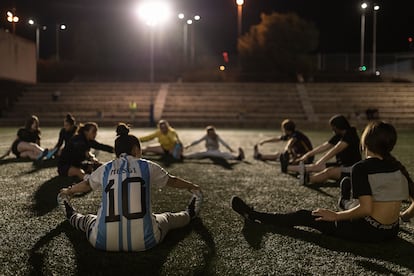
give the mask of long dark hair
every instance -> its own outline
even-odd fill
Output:
[[[391,153],[397,141],[397,133],[395,128],[391,124],[380,121],[376,121],[368,124],[364,130],[361,139],[361,146],[362,150],[368,149],[368,150],[381,156],[384,160],[388,160],[397,165],[400,170],[407,179],[409,184],[409,192],[411,197],[414,198],[414,183],[404,165],[401,164]]]
[[[24,127],[25,129],[30,130],[31,130],[31,127],[34,122],[36,122],[38,127],[38,132],[40,135],[39,121],[38,117],[35,115],[31,115],[26,121]]]
[[[115,141],[115,153],[118,158],[122,153],[125,153],[131,155],[133,147],[136,146],[140,149],[141,149],[141,147],[139,139],[133,135],[129,134],[130,129],[128,125],[124,123],[119,123],[116,129],[117,137]]]

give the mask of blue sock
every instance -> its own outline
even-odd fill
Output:
[[[49,151],[47,155],[46,154],[46,159],[48,159],[52,158],[52,156],[56,153],[57,149],[57,148],[52,149],[54,150]]]
[[[43,156],[43,150],[37,157],[36,159],[39,160],[41,160]]]

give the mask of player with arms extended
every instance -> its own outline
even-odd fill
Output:
[[[382,122],[372,122],[365,129],[361,138],[361,146],[366,158],[352,166],[351,182],[353,198],[358,199],[358,204],[350,209],[337,212],[321,208],[313,210],[300,210],[288,213],[275,213],[257,212],[238,197],[234,196],[231,201],[231,206],[233,210],[249,220],[254,222],[288,227],[305,226],[316,229],[325,234],[349,240],[368,242],[377,242],[391,239],[397,236],[399,229],[399,219],[402,202],[410,197],[414,199],[414,184],[405,167],[390,154],[397,142],[397,134],[395,129],[392,125]],[[409,218],[410,209],[406,213],[400,214],[404,218]]]
[[[202,199],[202,195],[199,186],[169,174],[158,165],[150,161],[141,159],[141,149],[139,139],[129,133],[129,129],[126,124],[120,123],[117,128],[118,137],[115,141],[115,151],[117,158],[103,165],[93,172],[89,178],[71,187],[62,189],[58,196],[58,203],[64,208],[66,216],[72,226],[85,232],[88,240],[97,249],[108,251],[145,251],[155,246],[164,239],[169,230],[185,226],[198,215]],[[167,212],[153,215],[151,205],[151,186],[161,187],[166,186],[183,189],[187,189],[194,193],[186,210],[175,213]],[[86,192],[98,189],[102,188],[102,202],[97,215],[83,215],[74,210],[70,204],[70,198],[73,194]]]

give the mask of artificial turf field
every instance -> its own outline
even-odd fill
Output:
[[[414,224],[403,223],[398,239],[378,244],[349,242],[321,235],[315,231],[305,228],[291,229],[256,225],[246,222],[228,207],[232,195],[236,194],[255,206],[256,210],[279,211],[288,211],[301,208],[312,209],[319,207],[335,209],[340,188],[334,183],[309,187],[301,186],[294,177],[281,173],[279,163],[255,161],[252,157],[253,145],[263,138],[279,135],[279,131],[265,130],[230,130],[218,129],[218,134],[236,150],[239,145],[244,148],[246,155],[245,162],[210,160],[186,160],[181,163],[170,163],[165,160],[153,158],[170,172],[200,185],[204,193],[204,200],[201,216],[185,228],[170,232],[163,243],[146,252],[128,253],[111,253],[95,250],[87,241],[84,234],[72,228],[57,207],[56,198],[59,189],[72,183],[74,179],[57,176],[55,161],[46,161],[40,166],[33,166],[32,162],[16,160],[12,154],[0,162],[0,275],[315,275],[405,275],[414,274]],[[190,197],[188,192],[169,188],[153,191],[153,212],[178,211],[185,208]],[[399,131],[399,139],[393,154],[404,163],[414,176],[414,149],[411,143],[414,139],[414,131]],[[82,213],[96,213],[100,202],[100,193],[94,192],[72,200],[74,207]],[[5,152],[14,139],[17,128],[0,128],[0,153]],[[42,128],[42,146],[53,147],[57,140],[58,128]],[[204,134],[204,129],[176,129],[185,145]],[[329,138],[330,132],[304,130],[315,146]],[[114,129],[100,128],[97,141],[112,144],[115,137]],[[266,151],[281,149],[284,143],[266,145],[261,148]],[[99,152],[98,157],[102,162],[114,158],[110,153]],[[133,129],[131,133],[138,136],[148,133],[153,129]],[[202,150],[203,145],[191,149]]]

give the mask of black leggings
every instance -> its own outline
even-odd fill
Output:
[[[325,221],[316,221],[310,210],[300,210],[298,211],[284,214],[276,213],[263,213],[254,211],[249,216],[250,219],[266,224],[286,227],[301,226],[309,227],[317,230],[325,234],[349,240],[368,242],[374,242],[386,240],[394,238],[397,236],[399,228],[398,221],[391,225],[382,225],[370,217],[363,218],[350,221],[351,220],[333,222]]]

